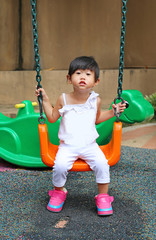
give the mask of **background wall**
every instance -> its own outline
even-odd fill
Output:
[[[125,67],[132,67],[136,68],[140,67],[151,68],[156,68],[156,13],[156,1],[154,0],[128,0],[127,4],[128,8],[127,13],[126,39],[125,54]]]
[[[101,71],[101,82],[97,89],[100,93],[104,104],[111,103],[112,99],[116,96],[116,92],[118,79],[118,69],[120,49],[121,13],[122,0],[81,0],[77,1],[69,0],[37,0],[37,18],[38,24],[40,63],[42,70],[42,84],[50,96],[51,102],[54,104],[58,95],[63,91],[70,91],[69,87],[66,83],[66,76],[68,67],[71,60],[76,57],[82,55],[94,56],[99,64]],[[34,62],[33,40],[31,18],[31,7],[30,0],[0,0],[0,87],[0,104],[14,104],[25,99],[35,100],[34,91],[35,81]],[[156,91],[156,27],[156,13],[155,15],[156,4],[156,0],[128,0],[127,5],[127,20],[126,33],[125,54],[124,89],[131,88],[137,89],[144,94],[150,94]]]

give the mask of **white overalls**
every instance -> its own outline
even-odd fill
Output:
[[[65,95],[63,92],[64,104],[63,108],[59,110],[60,114],[62,117],[60,125],[58,137],[59,137],[60,141],[59,149],[56,156],[54,164],[53,173],[53,183],[55,187],[61,187],[65,185],[66,180],[68,172],[72,167],[74,162],[79,158],[85,160],[90,167],[95,173],[97,183],[110,183],[109,166],[107,160],[96,142],[97,137],[99,136],[96,130],[95,124],[97,111],[97,98],[98,94],[92,91],[90,95],[85,104],[81,104],[67,105],[66,102]]]

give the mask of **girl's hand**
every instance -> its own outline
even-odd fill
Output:
[[[126,108],[126,103],[125,102],[123,103],[121,102],[117,104],[113,104],[112,107],[113,111],[114,111],[116,107],[117,112],[121,112],[120,113],[124,112],[124,111]]]
[[[41,92],[43,99],[43,100],[47,100],[48,98],[48,97],[44,89],[42,88],[37,89],[37,87],[36,85],[35,94],[37,97],[40,96],[40,92]]]

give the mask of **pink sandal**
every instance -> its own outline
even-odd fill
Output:
[[[95,200],[97,208],[98,214],[99,215],[109,215],[113,214],[113,210],[111,204],[113,202],[114,198],[113,196],[109,196],[108,194],[97,194],[99,195],[95,196]]]
[[[60,212],[62,210],[63,206],[64,203],[67,195],[67,191],[65,188],[64,191],[60,190],[56,190],[54,189],[53,191],[49,190],[49,196],[51,197],[49,202],[47,206],[47,208],[49,211],[56,212]]]

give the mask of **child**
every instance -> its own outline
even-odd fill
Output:
[[[93,57],[82,56],[75,59],[71,62],[67,78],[68,83],[73,85],[73,91],[67,94],[63,93],[58,99],[54,108],[51,105],[48,97],[43,88],[36,89],[36,96],[39,96],[40,91],[42,94],[44,111],[49,122],[54,123],[62,116],[58,136],[60,140],[59,149],[56,156],[53,169],[53,180],[54,190],[49,192],[50,200],[47,206],[47,209],[53,212],[59,212],[61,211],[67,195],[67,190],[64,188],[68,171],[72,168],[74,162],[79,158],[85,160],[90,167],[95,172],[96,180],[98,186],[99,194],[95,198],[98,214],[99,215],[108,215],[113,214],[111,203],[115,199],[108,195],[108,188],[110,180],[109,167],[107,160],[96,142],[98,135],[95,125],[114,117],[114,110],[117,106],[119,112],[123,112],[125,108],[125,103],[120,103],[116,105],[112,104],[112,109],[107,111],[101,111],[101,100],[98,96],[98,94],[91,90],[99,83],[99,67]]]

